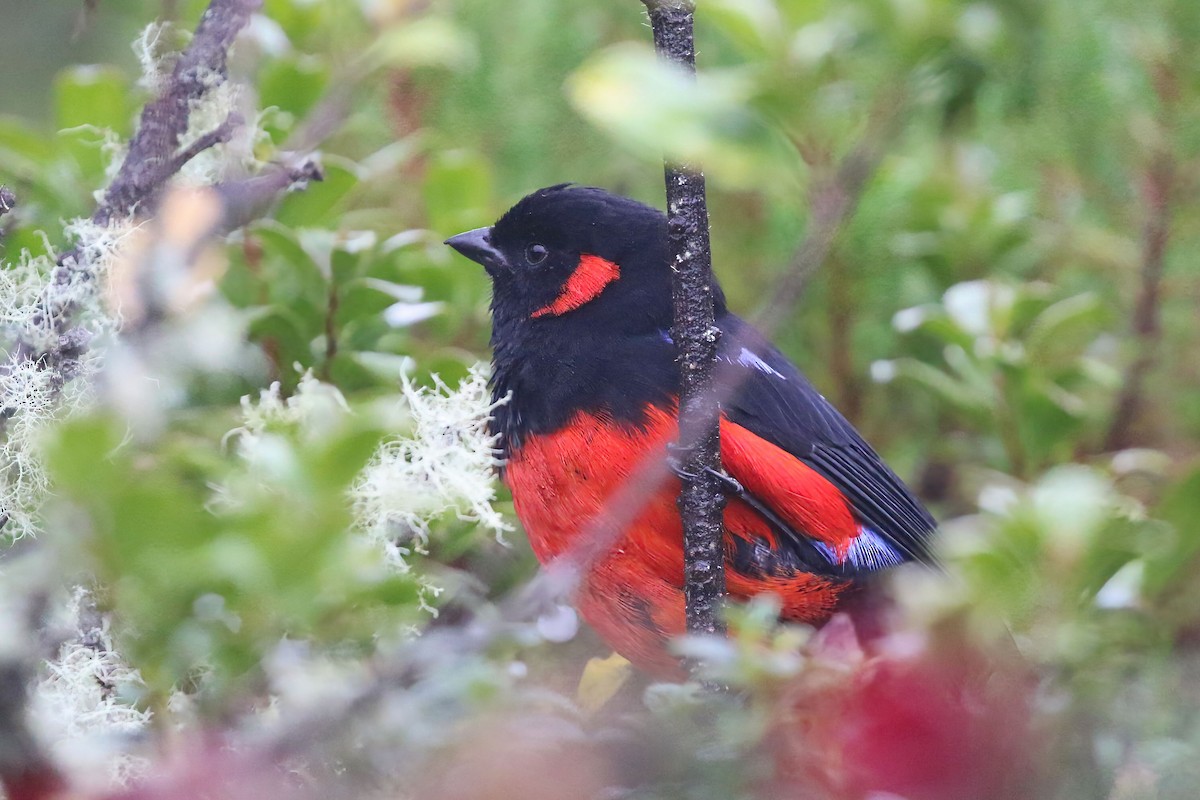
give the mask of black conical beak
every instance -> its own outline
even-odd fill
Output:
[[[504,256],[500,251],[493,247],[490,241],[491,227],[485,227],[464,232],[449,238],[444,243],[450,246],[466,257],[484,266],[489,273],[508,268],[508,264]]]

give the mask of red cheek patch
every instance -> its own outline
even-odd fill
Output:
[[[569,312],[595,299],[606,286],[621,277],[619,265],[594,255],[585,254],[581,256],[579,264],[567,280],[557,298],[551,303],[533,312],[530,317],[556,316]]]

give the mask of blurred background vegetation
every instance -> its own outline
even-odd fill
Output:
[[[92,394],[56,411],[33,447],[51,472],[51,500],[29,511],[39,546],[17,543],[0,563],[11,586],[84,585],[111,619],[112,646],[135,670],[103,703],[238,730],[244,717],[322,680],[351,684],[443,607],[435,628],[449,628],[531,578],[536,566],[518,532],[501,543],[468,505],[411,510],[412,494],[392,498],[405,523],[380,523],[400,569],[356,541],[347,491],[360,499],[378,444],[414,430],[414,409],[395,411],[401,368],[427,386],[435,374],[454,388],[488,352],[487,278],[440,245],[447,235],[489,223],[524,193],[562,180],[602,186],[661,207],[663,151],[701,163],[708,173],[715,267],[735,310],[753,316],[772,298],[800,242],[839,192],[857,201],[825,263],[773,333],[778,343],[937,512],[950,583],[900,575],[908,624],[935,639],[952,627],[992,641],[1009,635],[1034,675],[1032,723],[1050,745],[1033,755],[1037,787],[979,789],[972,796],[1193,797],[1200,749],[1200,359],[1200,264],[1200,3],[1176,0],[700,0],[697,18],[699,84],[691,87],[655,61],[641,4],[556,0],[268,0],[238,44],[231,67],[250,132],[183,177],[194,184],[236,179],[288,150],[308,119],[345,115],[320,148],[326,180],[288,194],[270,215],[220,246],[220,316],[173,318],[115,340],[144,366],[134,379],[107,356]],[[620,778],[639,797],[731,797],[762,790],[749,753],[773,730],[762,714],[783,681],[812,673],[812,658],[754,668],[779,634],[752,608],[724,655],[725,678],[760,700],[742,707],[655,685],[606,716],[575,707],[582,661],[605,650],[584,631],[564,646],[541,624],[505,636],[469,656],[431,649],[445,674],[410,687],[403,721],[373,722],[379,752],[421,752],[428,783],[393,796],[506,797],[462,788],[452,777],[463,758],[503,787],[511,772],[547,769],[570,747],[665,729],[656,768],[632,768]],[[144,69],[183,44],[206,4],[197,0],[0,1],[0,179],[21,203],[0,221],[2,255],[10,265],[65,248],[64,220],[87,216],[148,96]],[[327,779],[352,761],[388,792],[387,770],[324,743]],[[586,797],[612,766],[589,750],[566,792]],[[467,752],[475,739],[530,743],[531,755]],[[150,376],[163,388],[132,402],[113,386]],[[106,752],[144,751],[155,734],[139,727]],[[862,775],[830,793],[905,788]],[[719,742],[697,741],[691,718],[718,719]],[[258,417],[240,401],[280,382]],[[865,167],[862,189],[845,181],[847,162]],[[156,38],[141,33],[154,18],[175,22]],[[912,797],[969,796],[910,787]],[[326,389],[299,388],[308,370]],[[141,59],[129,43],[157,41]]]

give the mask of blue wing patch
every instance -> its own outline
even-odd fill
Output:
[[[840,566],[847,563],[857,571],[877,571],[900,565],[906,560],[905,555],[893,544],[870,528],[860,525],[858,536],[850,543],[845,562],[839,561],[833,549],[826,543],[814,540],[813,543],[817,550],[825,556],[833,566]]]

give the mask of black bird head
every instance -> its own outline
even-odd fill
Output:
[[[638,333],[670,329],[672,317],[669,270],[666,251],[667,222],[664,213],[640,203],[596,188],[561,184],[536,191],[519,201],[491,227],[476,229],[450,238],[445,243],[484,266],[493,281],[493,314],[498,336],[503,330],[533,328],[549,332],[582,325],[612,333]]]

